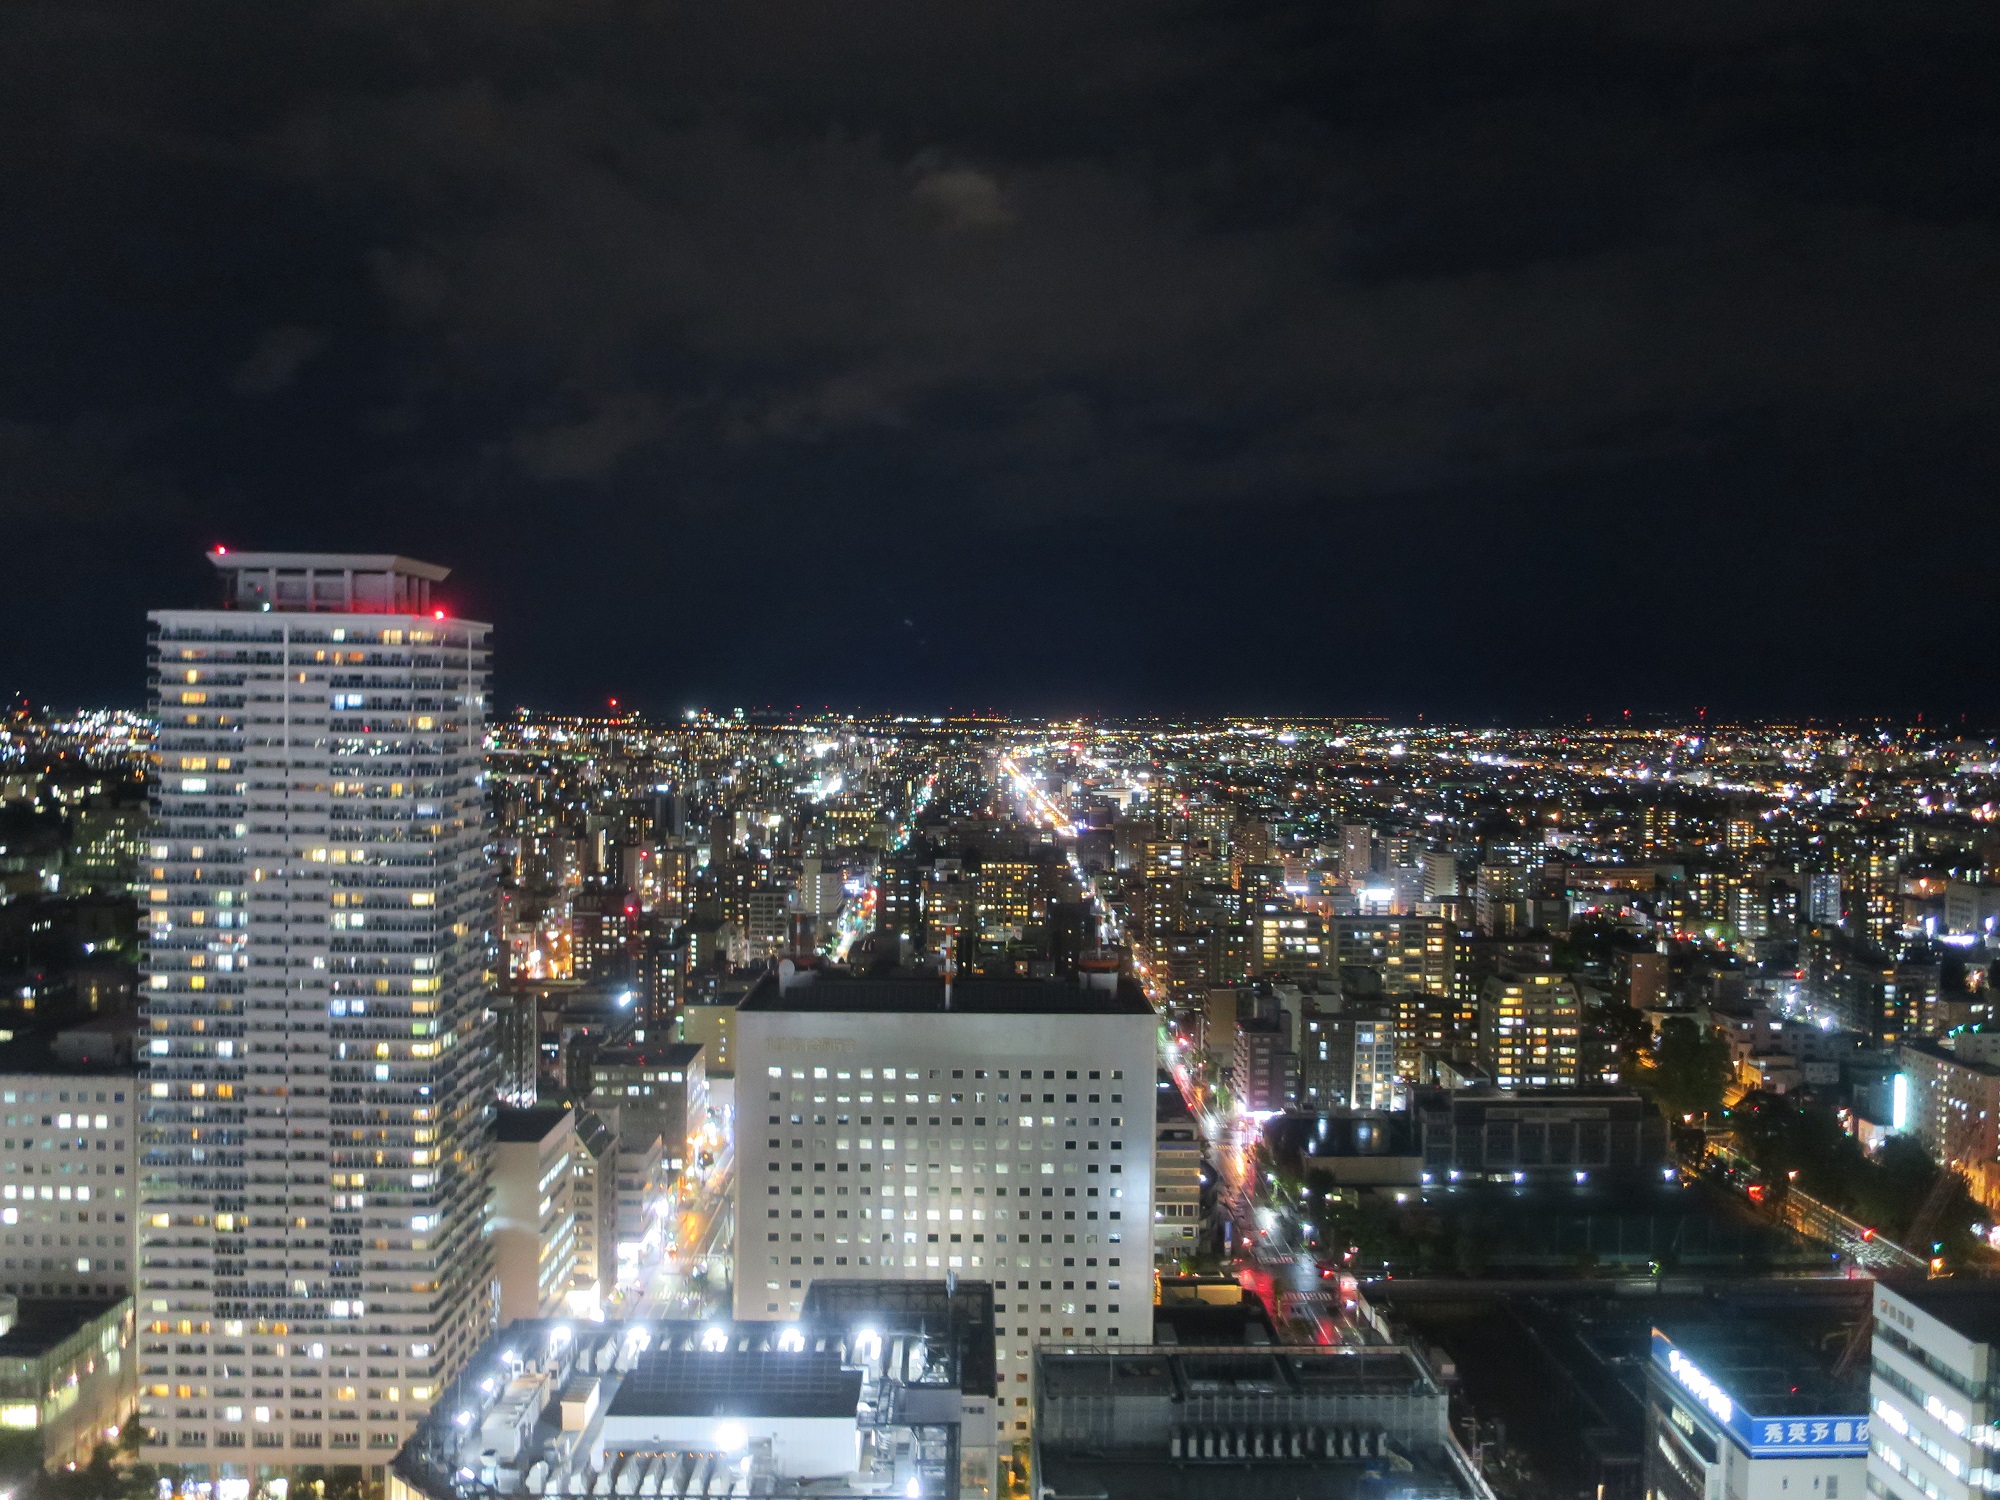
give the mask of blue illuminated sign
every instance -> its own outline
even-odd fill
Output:
[[[1795,1416],[1760,1416],[1750,1411],[1657,1328],[1652,1333],[1652,1360],[1658,1369],[1753,1457],[1817,1456],[1821,1457],[1866,1456],[1869,1443],[1869,1422],[1866,1414]]]

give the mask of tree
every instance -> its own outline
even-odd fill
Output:
[[[295,1473],[291,1493],[295,1500],[365,1500],[368,1490],[363,1471],[357,1467],[309,1465],[300,1467]]]
[[[1719,1033],[1699,1027],[1691,1018],[1674,1017],[1666,1021],[1644,1080],[1673,1116],[1704,1115],[1719,1111],[1731,1073],[1730,1051],[1726,1040]]]
[[[88,1462],[73,1469],[56,1470],[43,1477],[39,1493],[46,1500],[143,1500],[156,1493],[158,1474],[148,1465],[126,1465],[120,1462],[121,1452],[110,1443],[101,1442],[96,1445]]]
[[[36,1432],[0,1431],[0,1486],[19,1494],[27,1492],[41,1476],[41,1447],[40,1434]]]
[[[1650,946],[1646,940],[1616,922],[1597,916],[1585,916],[1578,919],[1554,942],[1554,966],[1562,971],[1590,967],[1609,970],[1619,954],[1647,951]]]

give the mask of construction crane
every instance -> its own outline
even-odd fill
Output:
[[[1975,1142],[1985,1118],[1983,1114],[1975,1119],[1968,1114],[1959,1119],[1952,1130],[1947,1154],[1923,1201],[1902,1237],[1904,1244],[1920,1254],[1926,1254],[1923,1247],[1934,1243],[1932,1238],[1963,1182],[1957,1166]],[[1832,1371],[1837,1378],[1846,1379],[1859,1365],[1871,1342],[1873,1315],[1872,1293],[1867,1307],[1851,1331]],[[1929,1255],[1933,1276],[1939,1271],[1939,1260]]]
[[[1963,1181],[1957,1169],[1959,1155],[1954,1153],[1941,1167],[1924,1201],[1905,1232],[1903,1243],[1923,1255],[1925,1245],[1934,1243],[1932,1239]]]

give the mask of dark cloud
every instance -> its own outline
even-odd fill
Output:
[[[325,347],[328,338],[324,331],[294,326],[265,329],[254,348],[232,378],[231,387],[239,395],[255,397],[272,395],[290,385],[307,363]]]
[[[519,694],[906,701],[1553,709],[1631,693],[1777,709],[1997,703],[1979,639],[1995,620],[1970,552],[2000,456],[1999,25],[1989,7],[1742,0],[1664,7],[1425,0],[1039,3],[356,0],[288,5],[29,0],[0,21],[0,453],[0,503],[66,556],[92,540],[139,560],[226,533],[245,543],[420,546],[461,567],[467,599],[503,621]],[[31,588],[0,619],[3,669],[50,695],[113,694],[127,611],[88,653],[39,623]],[[130,610],[177,597],[135,566]],[[1899,617],[1956,623],[1914,652]],[[900,622],[942,614],[915,655]]]

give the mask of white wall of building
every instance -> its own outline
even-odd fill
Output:
[[[738,1014],[736,1311],[746,1319],[792,1317],[813,1279],[938,1279],[950,1274],[993,1282],[1001,1389],[996,1430],[1026,1432],[1031,1348],[1037,1342],[1142,1343],[1151,1341],[1151,1238],[1156,1018],[1151,1014],[866,1013],[745,1009]]]
[[[1995,1369],[1993,1345],[1962,1333],[1884,1284],[1874,1289],[1875,1333],[1872,1341],[1870,1489],[1890,1500],[1966,1500],[2000,1489],[2000,1424],[1986,1394]]]
[[[133,1290],[137,1262],[137,1191],[138,1087],[130,1076],[69,1074],[0,1074],[0,1289],[19,1296],[124,1296]]]

